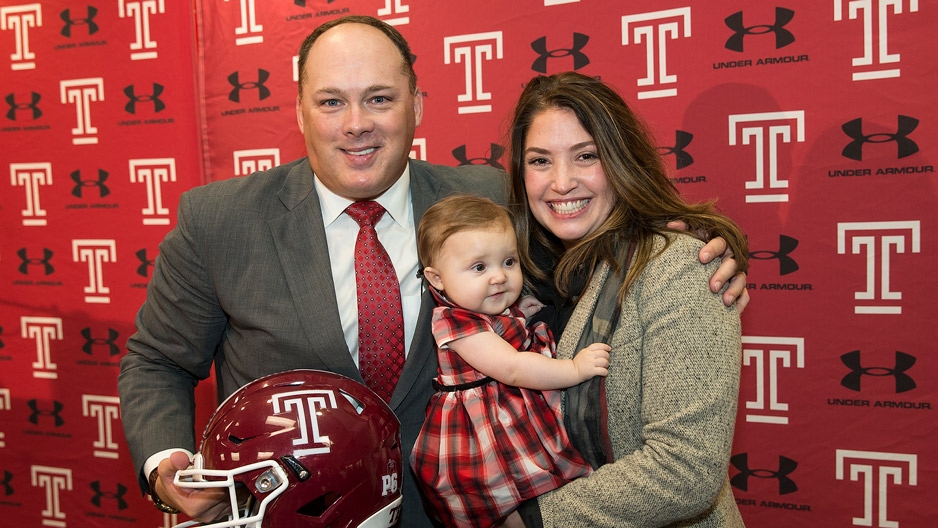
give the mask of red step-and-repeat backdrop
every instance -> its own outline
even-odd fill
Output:
[[[753,302],[743,315],[743,367],[736,435],[729,477],[748,526],[824,526],[931,527],[938,521],[938,375],[935,347],[938,182],[933,159],[938,153],[938,5],[919,0],[635,1],[564,0],[433,2],[414,0],[202,0],[120,0],[54,1],[0,0],[0,379],[0,518],[9,526],[169,526],[181,520],[155,511],[140,495],[121,427],[115,377],[163,235],[175,224],[179,194],[206,181],[238,177],[305,155],[295,118],[296,47],[316,25],[345,14],[371,14],[396,26],[411,42],[426,110],[411,156],[437,163],[504,165],[506,119],[524,83],[534,75],[576,70],[610,82],[647,118],[681,192],[693,201],[714,198],[747,232],[753,261],[748,280]],[[213,389],[208,382],[200,388],[199,429],[214,408]]]

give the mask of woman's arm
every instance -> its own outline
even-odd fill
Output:
[[[722,298],[725,306],[737,305],[738,310],[741,314],[751,300],[746,284],[746,272],[739,270],[734,254],[723,237],[717,236],[708,241],[698,252],[698,257],[701,263],[706,264],[720,256],[720,266],[708,279],[712,293],[716,293],[723,289]],[[683,230],[688,230],[687,224],[681,221],[673,221],[668,223],[668,228]],[[724,288],[728,283],[729,287]],[[705,239],[705,234],[701,234]]]

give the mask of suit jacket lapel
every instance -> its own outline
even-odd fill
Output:
[[[421,301],[421,305],[414,336],[402,374],[390,403],[393,410],[413,388],[415,383],[429,383],[428,379],[421,379],[421,375],[428,360],[435,358],[436,346],[430,328],[432,313],[435,303],[429,291],[424,286]],[[411,201],[414,215],[415,229],[426,210],[438,200],[443,190],[439,179],[434,177],[429,165],[422,162],[410,161],[410,185]]]
[[[435,177],[429,165],[423,162],[411,161],[410,166],[411,179],[410,184],[411,197],[414,214],[415,224],[419,226],[419,221],[428,208],[439,201],[444,190],[441,180]]]
[[[345,341],[334,293],[334,286],[321,209],[313,182],[313,175],[308,163],[299,163],[291,170],[278,196],[287,210],[285,214],[270,219],[268,223],[287,282],[307,339],[311,344],[312,353],[324,369],[361,381],[360,374],[353,361]]]
[[[279,257],[308,340],[315,345],[312,352],[325,368],[361,382],[362,378],[352,359],[345,340],[333,291],[334,287],[320,205],[313,184],[313,175],[308,163],[300,163],[292,169],[279,196],[287,211],[284,215],[270,219],[268,223],[275,241]],[[427,362],[435,357],[436,346],[429,327],[435,302],[429,292],[424,290],[414,338],[401,376],[390,404],[394,410],[418,382],[430,383],[421,377]],[[411,162],[411,199],[416,226],[425,212],[446,191],[426,163]]]

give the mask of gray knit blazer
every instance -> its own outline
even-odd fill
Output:
[[[608,423],[615,462],[537,499],[545,527],[653,527],[658,526],[739,527],[744,526],[728,482],[728,467],[737,408],[741,350],[740,320],[736,307],[724,307],[720,296],[709,292],[708,281],[718,264],[700,265],[697,255],[703,244],[688,235],[676,235],[667,249],[653,259],[630,289],[611,343],[611,363],[607,380]],[[558,344],[557,357],[571,358],[609,272],[605,266],[588,285]],[[658,238],[656,249],[664,247],[664,238]]]

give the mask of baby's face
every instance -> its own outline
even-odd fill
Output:
[[[434,287],[444,292],[454,304],[471,311],[493,315],[499,314],[516,302],[520,295],[523,283],[523,278],[518,255],[516,239],[512,229],[496,228],[461,231],[449,237],[443,245],[432,267],[428,268],[427,278]]]

